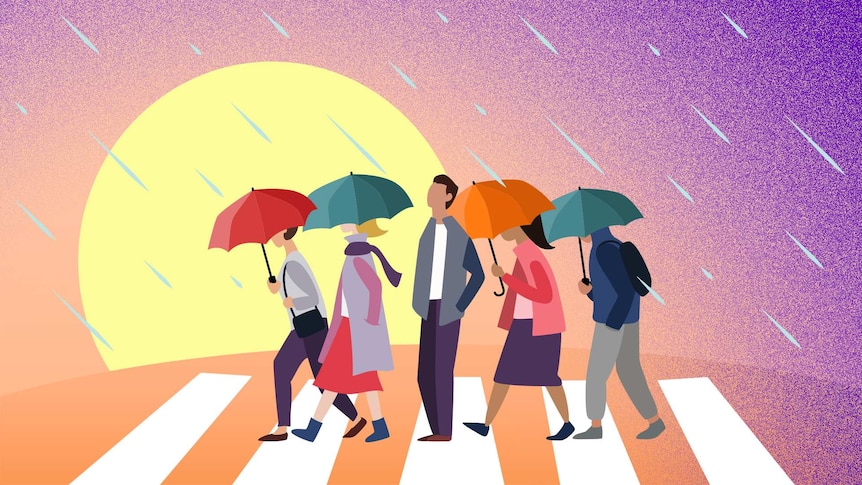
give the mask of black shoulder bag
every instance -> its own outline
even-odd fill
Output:
[[[327,328],[327,321],[320,312],[316,305],[313,309],[299,315],[296,315],[293,308],[289,309],[293,318],[292,322],[295,331],[298,337],[303,338],[307,337]],[[286,294],[286,264],[282,276],[282,284]]]

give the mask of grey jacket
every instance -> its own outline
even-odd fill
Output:
[[[443,281],[443,296],[441,302],[439,325],[443,326],[454,322],[462,318],[466,309],[472,301],[484,282],[485,276],[473,242],[454,218],[449,216],[442,219],[447,231],[447,239]],[[413,298],[413,309],[424,321],[428,316],[436,219],[431,218],[420,238],[415,275]],[[466,276],[469,271],[469,283]]]

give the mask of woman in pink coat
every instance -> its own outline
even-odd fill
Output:
[[[515,241],[516,264],[512,273],[507,273],[496,264],[492,268],[493,276],[500,277],[509,288],[498,323],[499,327],[509,331],[499,360],[486,417],[483,423],[471,422],[463,424],[480,435],[486,436],[493,420],[500,408],[511,385],[546,387],[565,424],[555,435],[547,436],[548,440],[564,440],[574,432],[574,427],[570,422],[566,395],[558,372],[561,348],[561,333],[566,330],[560,294],[552,271],[541,249],[554,249],[546,240],[540,217],[536,217],[530,225],[515,227],[504,231],[501,235],[506,241]]]

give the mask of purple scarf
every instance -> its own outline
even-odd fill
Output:
[[[345,255],[352,256],[358,256],[368,254],[373,252],[380,261],[382,265],[387,278],[392,285],[396,287],[399,285],[402,274],[396,271],[389,263],[379,248],[364,241],[350,242],[345,250]]]

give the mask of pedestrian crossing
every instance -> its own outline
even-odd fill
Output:
[[[658,381],[703,471],[710,483],[751,483],[792,484],[792,482],[766,449],[708,378],[671,379]]]
[[[234,482],[235,485],[256,485],[272,482],[273,478],[283,476],[285,472],[285,465],[289,463],[302,464],[290,468],[291,482],[307,485],[327,484],[340,447],[343,435],[349,419],[333,407],[328,411],[318,436],[313,443],[308,443],[293,436],[288,440],[277,442],[263,442]],[[314,412],[321,397],[319,390],[313,386],[313,380],[308,380],[294,400],[292,405],[291,420],[294,427],[304,427]],[[351,400],[355,402],[356,396],[352,394]]]
[[[483,422],[486,412],[485,395],[481,378],[477,377],[460,377],[455,379],[453,418],[453,440],[447,443],[431,442],[417,442],[418,438],[431,434],[424,407],[420,406],[415,428],[400,482],[401,485],[422,484],[480,483],[490,485],[504,484],[492,427],[487,436],[483,437],[464,427],[461,423],[473,421]]]
[[[113,484],[146,485],[162,483],[171,472],[246,384],[251,376],[200,373],[72,482],[72,485],[100,485]]]
[[[603,437],[599,440],[578,440],[570,439],[552,442],[560,483],[610,483],[618,485],[639,484],[637,476],[610,411],[606,408],[602,422]],[[563,381],[570,410],[570,420],[575,427],[576,433],[587,430],[591,423],[586,414],[585,404],[585,381]],[[549,434],[554,434],[559,430],[563,423],[556,408],[547,391],[542,390],[549,424]]]
[[[161,484],[243,389],[250,376],[201,373],[194,378],[76,478],[73,484]],[[659,380],[659,384],[707,480],[712,484],[763,483],[792,483],[778,464],[719,391],[708,378]],[[487,400],[483,380],[479,377],[455,377],[453,440],[449,442],[417,442],[418,438],[431,433],[422,404],[415,411],[415,424],[403,463],[399,484],[438,484],[453,485],[463,483],[504,484],[498,438],[494,438],[494,424],[486,437],[479,436],[460,425],[465,421],[480,421],[484,418]],[[316,442],[309,443],[292,436],[286,441],[260,443],[238,474],[225,479],[224,483],[249,484],[290,482],[314,485],[327,483],[340,453],[348,419],[335,409],[329,409]],[[638,475],[611,413],[606,409],[601,440],[567,440],[552,442],[558,483],[595,483],[638,484]],[[588,429],[589,422],[584,409],[586,384],[581,380],[565,380],[564,384],[572,420],[578,432]],[[294,400],[292,421],[295,427],[304,427],[320,399],[320,391],[308,379]],[[555,433],[563,423],[547,392],[542,390],[549,434]],[[393,435],[407,431],[390,429]]]

